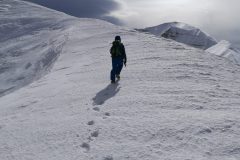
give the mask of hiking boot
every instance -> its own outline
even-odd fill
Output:
[[[114,84],[115,82],[116,81],[112,80],[111,83]]]
[[[119,81],[120,79],[120,75],[116,75],[116,77]]]

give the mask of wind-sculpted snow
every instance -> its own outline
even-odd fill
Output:
[[[62,53],[52,67],[50,72],[43,77],[22,88],[0,98],[0,160],[240,160],[240,89],[240,67],[223,58],[189,46],[166,39],[124,28],[118,27],[103,21],[92,19],[76,19],[60,13],[18,1],[7,1],[14,9],[9,9],[10,13],[25,13],[28,7],[29,17],[41,17],[45,14],[50,19],[59,14],[65,20],[61,22],[61,26],[67,26],[68,38],[62,50]],[[120,81],[116,84],[111,84],[109,79],[111,66],[110,48],[115,35],[120,35],[125,46],[128,59],[127,67],[123,69]],[[36,34],[22,40],[5,43],[4,48],[17,45],[22,49],[29,49],[42,53],[42,50],[34,49],[33,44],[38,48],[37,41],[46,42],[45,38],[49,37],[54,38],[53,44],[61,44],[61,37],[65,30],[59,31],[52,30],[49,32],[47,28],[46,35],[41,32],[40,36]],[[29,55],[22,55],[12,60],[12,55],[9,59],[11,63],[20,61],[28,59]],[[43,45],[39,48],[47,49],[50,45]],[[26,63],[25,68],[31,68],[31,64]],[[20,3],[25,6],[24,10],[19,7]],[[8,68],[8,64],[1,67]]]
[[[224,57],[237,64],[240,65],[240,51],[232,46],[230,42],[223,40],[222,41],[206,50],[208,52],[219,56]]]
[[[32,5],[31,7],[22,2],[5,0],[0,1],[0,71],[0,97],[6,94],[30,83],[34,80],[40,78],[48,69],[53,63],[61,52],[67,37],[67,31],[66,33],[67,26],[64,26],[64,19],[60,16],[64,14],[47,11],[43,13],[38,11],[43,9],[41,7]],[[48,16],[50,12],[52,15]]]
[[[217,43],[215,39],[211,37],[199,29],[195,27],[183,23],[177,22],[174,22],[170,23],[165,23],[158,26],[146,28],[141,31],[143,31],[151,33],[157,36],[163,37],[175,40],[175,41],[193,46],[199,48],[206,49],[216,44]]]

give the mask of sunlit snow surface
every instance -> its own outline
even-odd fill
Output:
[[[14,66],[0,74],[7,78],[16,77],[23,75],[32,77],[39,76],[37,72],[34,76],[22,67],[26,63],[33,63],[42,59],[40,55],[44,55],[48,53],[42,51],[52,48],[51,41],[63,47],[60,55],[52,67],[50,72],[40,79],[22,88],[0,98],[0,160],[7,160],[240,160],[240,68],[221,57],[168,40],[137,32],[133,30],[118,27],[103,21],[91,19],[79,19],[20,1],[6,0],[0,1],[1,9],[1,23],[3,18],[8,23],[14,23],[23,17],[33,19],[25,24],[18,24],[17,28],[24,38],[20,41],[16,40],[14,36],[0,42],[1,55],[12,54],[14,50],[12,46],[18,45],[16,51],[28,51],[17,57],[11,56],[3,58],[7,63],[13,63],[20,67],[20,72],[13,72]],[[109,50],[115,35],[120,35],[125,46],[128,58],[127,67],[123,69],[119,83],[113,85],[109,83],[109,74],[111,67],[111,61]],[[35,18],[40,27],[33,34],[29,28],[21,29],[26,25],[33,25]],[[1,85],[8,84],[8,81],[3,81],[1,76]],[[39,21],[39,19],[52,19],[49,21]],[[3,32],[7,35],[14,35],[12,33]],[[52,29],[53,23],[56,29]],[[40,69],[40,73],[45,70]]]
[[[67,20],[62,13],[53,12],[52,15],[50,11],[42,12],[43,9],[33,5],[31,8],[23,2],[3,0],[0,3],[0,96],[4,95],[30,83],[34,80],[37,79],[46,72],[60,54],[67,37],[67,33],[65,32],[67,24]]]
[[[178,22],[171,22],[169,23],[165,23],[158,26],[150,27],[142,30],[153,34],[157,36],[163,37],[175,40],[175,41],[193,46],[199,48],[206,49],[216,44],[217,42],[216,40],[206,33],[197,28],[184,23]]]

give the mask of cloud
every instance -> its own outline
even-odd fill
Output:
[[[208,33],[219,40],[224,39],[228,40],[240,46],[240,40],[239,36],[240,32],[240,23],[239,12],[240,0],[130,0],[119,0],[125,4],[123,10],[115,15],[119,15],[125,23],[132,27],[142,28],[161,24],[166,22],[177,21],[184,22],[197,27]],[[126,15],[125,13],[129,11],[135,14]]]
[[[226,39],[237,44],[240,44],[240,39],[238,35],[240,34],[240,25],[239,12],[240,0],[167,0],[25,0],[32,2],[78,17],[95,18],[102,19],[118,25],[125,25],[136,28],[140,28],[152,26],[167,22],[176,21],[181,21],[200,28],[215,37],[219,40]]]
[[[115,17],[110,16],[110,12],[117,10],[121,7],[119,3],[113,0],[24,0],[27,1],[32,2],[49,8],[63,12],[76,17],[89,18],[94,18],[103,19],[116,24],[122,24],[120,20]]]

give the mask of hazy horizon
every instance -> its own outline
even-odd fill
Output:
[[[96,18],[105,20],[118,25],[122,25],[134,28],[142,28],[154,26],[167,22],[172,22],[174,21],[186,23],[199,28],[206,32],[218,40],[226,39],[240,48],[240,19],[238,18],[238,14],[240,7],[240,1],[236,0],[210,0],[212,1],[202,0],[197,1],[193,0],[130,0],[101,0],[101,2],[97,0],[26,0],[57,10],[61,11],[74,16],[79,17]]]

